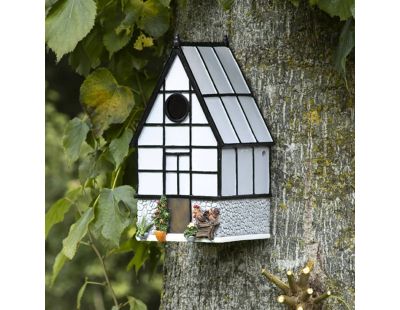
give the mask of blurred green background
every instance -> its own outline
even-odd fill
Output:
[[[78,183],[78,173],[76,165],[69,166],[64,154],[61,143],[64,129],[68,121],[83,112],[79,102],[79,87],[83,81],[83,77],[73,72],[66,58],[56,65],[54,53],[46,53],[46,67],[45,71],[46,79],[46,132],[45,139],[46,149],[45,166],[46,186],[46,210],[68,190]],[[73,214],[67,214],[64,222],[55,225],[51,231],[46,241],[45,269],[46,273],[46,309],[68,310],[76,309],[76,297],[87,276],[91,281],[103,282],[104,278],[100,264],[91,249],[81,246],[73,262],[67,262],[54,284],[51,288],[50,283],[52,267],[55,257],[62,247],[62,240],[67,236],[70,225],[74,222]],[[127,271],[127,267],[133,256],[132,251],[107,257],[107,267],[117,298],[129,295],[137,297],[147,304],[148,309],[159,309],[162,281],[162,259],[157,260],[155,270],[151,264],[146,264],[136,273],[134,268]],[[88,285],[81,303],[81,309],[96,310],[112,309],[112,300],[107,288],[97,285]]]

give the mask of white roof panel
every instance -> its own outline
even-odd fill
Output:
[[[256,143],[272,142],[272,138],[268,130],[264,120],[249,89],[242,73],[229,47],[223,46],[188,46],[182,45],[183,54],[198,85],[200,92],[206,103],[207,108],[224,144],[245,143]]]

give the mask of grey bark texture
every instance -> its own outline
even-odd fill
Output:
[[[263,265],[284,280],[288,269],[298,270],[310,258],[315,260],[314,285],[317,290],[331,289],[334,294],[341,296],[353,309],[354,305],[354,91],[354,61],[348,63],[347,74],[349,90],[345,87],[344,79],[333,69],[332,59],[340,31],[341,25],[339,21],[303,3],[297,9],[288,0],[258,1],[236,1],[229,12],[222,11],[216,0],[190,1],[176,12],[176,31],[183,41],[221,41],[224,34],[228,34],[231,46],[257,99],[276,142],[272,150],[271,239],[267,240],[214,245],[206,244],[167,244],[164,269],[164,286],[161,309],[286,309],[275,301],[280,292],[262,277],[260,272]],[[324,307],[332,309],[345,309],[333,299]]]

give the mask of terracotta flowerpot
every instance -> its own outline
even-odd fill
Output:
[[[166,240],[166,233],[167,232],[163,231],[156,230],[155,233],[156,239],[160,242],[165,242]]]

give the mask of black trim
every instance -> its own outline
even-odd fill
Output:
[[[178,55],[187,74],[190,82],[192,83],[192,86],[198,99],[199,103],[202,108],[208,122],[212,131],[213,131],[215,137],[218,145],[222,145],[224,144],[222,139],[217,128],[211,115],[207,107],[204,99],[202,95],[192,72],[189,65],[183,52],[182,52],[180,48],[178,51]]]
[[[167,94],[171,94],[175,93],[184,94],[194,93],[194,91],[186,90],[165,90],[166,95]],[[157,92],[160,94],[163,92],[161,91]]]
[[[159,77],[158,81],[146,106],[145,110],[139,123],[137,126],[136,130],[131,142],[131,146],[137,146],[139,136],[142,131],[144,124],[148,117],[154,105],[156,99],[159,93],[161,86],[163,86],[163,91],[165,91],[165,77],[169,71],[170,68],[177,55],[177,49],[172,49],[168,58]],[[165,98],[163,98],[163,102],[165,102]],[[165,113],[162,114],[165,115]]]
[[[162,95],[163,97],[163,116],[162,114],[163,122],[163,156],[163,169],[165,172],[166,168],[166,164],[165,143],[166,139],[165,114],[165,98],[166,100],[165,91],[165,79],[164,77],[163,86],[163,91]],[[164,171],[162,176],[163,180],[163,194],[167,193],[166,192],[166,174]],[[139,166],[138,169],[139,171]]]
[[[190,89],[189,98],[189,107],[190,111],[189,116],[189,122],[190,126],[189,131],[189,170],[192,171],[192,125],[193,127],[192,120],[192,110],[193,112],[192,105],[192,89],[190,79],[188,79],[189,81],[189,91]],[[189,179],[189,194],[191,197],[192,193],[192,174],[190,174]],[[190,215],[192,216],[191,212],[192,207],[191,206],[191,200],[190,203]]]
[[[257,194],[253,195],[244,195],[222,196],[201,196],[179,195],[167,195],[167,198],[185,198],[195,200],[200,200],[204,199],[211,200],[228,200],[241,199],[262,198],[266,198],[271,197],[271,194]],[[142,199],[159,199],[161,195],[141,195],[137,194],[135,198]]]
[[[237,98],[236,99],[245,118],[248,126],[249,127],[253,137],[256,142],[259,142],[254,132],[250,122],[243,108],[240,99],[239,101],[238,93],[237,95],[236,93],[232,95]],[[213,52],[218,60],[225,75],[233,91],[235,91],[235,89],[226,71],[224,66],[214,48],[212,48]],[[243,76],[243,72],[241,72],[242,74]],[[249,90],[251,89],[247,86],[249,89]],[[224,103],[222,99],[222,103]],[[250,95],[251,97],[251,94],[247,94]]]
[[[255,147],[252,147],[252,173],[253,179],[252,177],[253,182],[253,186],[252,191],[254,195],[255,193]]]
[[[214,97],[231,96],[233,97],[238,96],[243,96],[254,97],[249,93],[220,93],[218,94],[204,94],[201,96],[206,97]],[[223,69],[225,71],[222,64],[221,62],[221,66]],[[228,75],[227,77],[228,81],[229,81]]]
[[[238,181],[238,177],[239,173],[238,168],[238,153],[237,148],[234,148],[235,152],[235,162],[236,168],[235,166],[236,172],[236,188],[235,192],[237,196],[238,194],[238,187],[239,189]]]
[[[269,171],[268,175],[269,179],[269,193],[271,196],[271,169],[272,165],[271,163],[272,155],[271,157],[272,153],[272,148],[270,147],[268,147],[268,155],[269,167]]]
[[[190,156],[190,153],[188,152],[165,152],[166,156]]]
[[[205,68],[210,79],[217,93],[216,96],[220,97],[219,96],[219,91],[211,75],[207,65],[199,49],[196,46],[196,50],[200,57],[204,67]],[[225,112],[238,141],[241,143],[241,140],[232,121],[230,116],[222,99],[219,98],[220,101]],[[231,85],[232,90],[234,90],[232,87]],[[219,59],[218,60],[220,63]]]
[[[161,144],[162,145],[141,145],[136,147],[139,148],[151,148],[170,149],[188,149],[192,148],[199,149],[197,148],[203,149],[201,148],[208,149],[216,149],[219,147],[216,145],[212,146],[208,145],[200,146],[195,145],[191,146],[186,146],[182,145],[182,146],[177,145],[173,145],[169,146],[170,145],[165,145],[165,146]]]
[[[161,173],[165,172],[172,173],[178,173],[182,172],[183,173],[202,174],[208,174],[213,175],[218,174],[218,171],[206,171],[182,170],[176,169],[178,170],[169,170],[153,169],[155,170],[149,169],[138,169],[138,172],[143,173]],[[178,155],[177,157],[179,157]],[[178,166],[177,168],[179,168]]]
[[[270,146],[274,144],[274,142],[253,142],[249,143],[232,143],[224,144],[223,148],[236,147],[243,147],[263,146]]]
[[[217,191],[218,195],[221,195],[222,189],[222,151],[221,147],[218,147],[217,153],[218,159],[217,157],[218,162],[217,163],[218,183],[218,187]]]
[[[256,97],[255,97],[253,92],[249,85],[249,83],[246,77],[243,73],[243,71],[233,52],[232,52],[230,48],[229,49],[230,51],[233,57],[233,58],[238,66],[241,73],[246,84],[248,89],[249,89],[251,96],[254,100],[259,111],[270,135],[272,140],[271,144],[272,143],[273,144],[276,142],[274,142],[275,140],[270,130],[263,114],[258,104],[257,103]],[[222,66],[222,63],[221,64]]]
[[[160,127],[164,126],[169,127],[182,127],[186,126],[187,127],[191,126],[196,127],[209,127],[209,124],[198,123],[192,124],[188,123],[166,123],[165,125],[161,123],[147,123],[142,127]]]

